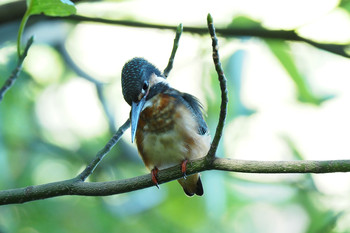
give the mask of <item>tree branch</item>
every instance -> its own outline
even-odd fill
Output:
[[[106,99],[104,95],[104,89],[105,83],[101,82],[93,77],[83,70],[77,65],[69,54],[64,45],[60,43],[57,47],[57,48],[61,54],[66,64],[78,75],[82,78],[83,78],[89,81],[95,85],[96,90],[98,98],[101,104],[108,121],[109,129],[110,132],[115,132],[114,118],[106,102]]]
[[[218,49],[219,49],[218,40],[216,36],[215,29],[212,16],[208,13],[207,20],[208,28],[212,41],[213,55],[212,55],[216,71],[217,71],[218,77],[220,83],[221,95],[221,103],[219,119],[214,138],[208,153],[207,158],[210,159],[214,158],[220,139],[221,139],[225,121],[227,113],[228,95],[228,93],[226,83],[226,78],[223,69],[221,65]]]
[[[18,60],[17,65],[10,76],[5,82],[3,86],[1,87],[0,92],[0,102],[1,102],[5,94],[12,86],[18,77],[22,69],[22,65],[27,55],[29,49],[33,42],[34,38],[32,36],[27,42],[26,46],[23,53],[20,56]]]
[[[212,169],[217,170],[236,172],[249,173],[263,173],[267,174],[286,173],[325,173],[346,172],[350,172],[350,160],[328,160],[320,161],[312,160],[290,161],[257,161],[243,160],[221,159],[222,158],[213,160]]]
[[[105,196],[119,194],[142,189],[153,186],[150,173],[145,175],[127,179],[107,182],[84,182],[77,178],[58,182],[22,188],[0,191],[0,205],[17,204],[37,200],[68,195],[91,196]],[[350,172],[350,160],[311,161],[259,161],[237,160],[222,158],[214,158],[210,164],[205,157],[200,159],[194,160],[188,163],[186,172],[188,175],[209,170],[218,170],[234,172],[275,174],[278,173],[323,173],[346,172]],[[160,184],[174,180],[182,177],[181,164],[158,172],[157,179]]]
[[[236,37],[247,36],[265,38],[284,40],[304,42],[315,47],[344,57],[350,58],[350,55],[347,50],[348,45],[335,44],[323,43],[319,43],[299,36],[295,30],[269,30],[262,28],[216,28],[217,35],[224,37]],[[82,16],[76,15],[71,15],[73,16],[66,17],[66,19],[77,22],[93,22],[109,24],[133,27],[154,29],[175,30],[178,28],[176,26],[156,24],[138,22],[126,20],[115,20]],[[207,28],[203,27],[184,27],[182,32],[203,35],[207,34]]]
[[[82,172],[76,177],[78,180],[85,181],[85,180],[94,170],[98,165],[103,158],[112,148],[120,139],[121,137],[124,133],[130,126],[130,120],[128,119],[118,130],[105,146],[103,149],[98,152],[94,160],[90,162],[90,164],[85,168],[83,172]]]
[[[170,72],[173,67],[173,64],[175,56],[179,43],[180,38],[183,31],[183,26],[181,23],[177,28],[176,32],[176,36],[175,36],[173,44],[173,48],[169,59],[168,64],[163,73],[165,77],[166,78],[167,78]]]

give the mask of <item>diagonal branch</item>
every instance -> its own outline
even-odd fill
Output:
[[[109,128],[110,132],[114,132],[115,130],[114,122],[114,118],[106,102],[106,99],[104,95],[104,89],[105,83],[101,82],[90,75],[78,66],[74,61],[72,57],[71,57],[63,44],[61,44],[57,46],[57,48],[60,52],[66,64],[78,75],[88,81],[89,81],[95,85],[96,90],[98,98],[101,104],[108,121]]]
[[[12,86],[18,77],[22,69],[22,65],[28,53],[28,51],[34,40],[34,39],[32,36],[27,42],[26,46],[23,53],[21,54],[17,63],[17,65],[10,76],[5,82],[3,86],[1,87],[0,92],[0,102],[1,102],[5,94]]]
[[[94,170],[98,165],[103,158],[112,148],[120,139],[121,137],[124,133],[130,126],[130,120],[128,119],[118,130],[105,146],[105,147],[98,152],[94,160],[90,162],[90,164],[76,177],[78,180],[85,181],[85,180]]]

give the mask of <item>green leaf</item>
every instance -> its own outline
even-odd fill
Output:
[[[263,28],[260,23],[260,22],[254,20],[245,16],[238,16],[237,18],[236,16],[228,26],[230,28],[248,28],[263,29]]]
[[[341,8],[342,8],[347,11],[350,12],[350,1],[348,0],[344,0],[340,1],[340,2],[338,6]]]
[[[48,16],[68,16],[76,13],[76,9],[74,3],[73,3],[69,0],[27,0],[27,4],[30,16],[31,15],[40,14],[42,13]]]
[[[18,33],[17,42],[17,51],[18,57],[20,60],[21,54],[21,40],[24,28],[25,28],[26,23],[31,15],[41,14],[42,13],[48,16],[68,16],[76,13],[76,9],[74,3],[73,3],[69,0],[27,0],[26,2],[27,8],[25,13],[22,19]]]
[[[290,51],[289,45],[285,42],[280,40],[275,40],[265,39],[266,44],[268,45],[271,51],[279,61],[285,69],[292,79],[298,91],[298,98],[301,102],[305,102],[317,105],[320,105],[324,101],[329,99],[333,97],[332,95],[319,97],[314,95],[311,90],[308,84],[306,79],[299,71],[292,57],[288,51]]]

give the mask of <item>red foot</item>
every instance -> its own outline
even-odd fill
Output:
[[[151,171],[151,175],[153,183],[155,184],[158,189],[159,189],[159,185],[157,179],[157,177],[156,177],[158,173],[159,169],[156,167],[154,167]]]
[[[186,172],[187,166],[187,164],[188,160],[186,159],[182,162],[181,166],[181,170],[185,179],[187,178]]]

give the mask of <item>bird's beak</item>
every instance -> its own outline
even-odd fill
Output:
[[[131,140],[133,144],[135,137],[138,123],[139,117],[143,107],[144,106],[146,101],[146,96],[148,95],[144,95],[140,101],[138,102],[132,102],[131,117]]]

